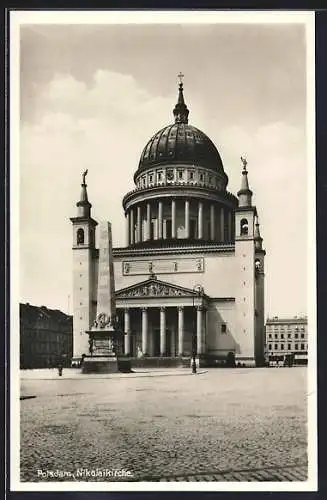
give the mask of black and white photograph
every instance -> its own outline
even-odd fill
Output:
[[[317,487],[316,386],[315,166],[314,19],[313,12],[91,11],[24,11],[10,13],[11,222],[11,489],[21,491],[275,491],[314,491]]]

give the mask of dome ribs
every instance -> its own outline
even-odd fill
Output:
[[[223,165],[219,153],[214,144],[202,131],[191,125],[183,123],[175,123],[167,126],[157,132],[148,142],[141,155],[138,172],[142,171],[147,168],[165,166],[169,164],[184,164],[203,166],[217,172],[224,173]]]
[[[174,159],[174,153],[176,149],[177,131],[177,125],[171,125],[170,127],[166,127],[170,129],[169,130],[167,138],[167,148],[166,146],[167,155],[166,159],[169,161]]]

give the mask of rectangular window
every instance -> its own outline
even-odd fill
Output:
[[[298,333],[295,333],[294,337],[297,339],[298,339]]]
[[[275,339],[278,339],[278,334],[275,334]]]
[[[281,344],[280,347],[281,350],[284,350],[284,344]]]
[[[190,172],[189,176],[192,181],[194,178],[194,172]]]
[[[221,327],[221,333],[226,333],[227,330],[226,325],[227,324],[222,324]]]
[[[304,339],[304,335],[305,334],[301,333],[301,339]]]
[[[275,350],[278,350],[278,344],[274,344],[276,345],[274,346]]]
[[[288,350],[291,350],[291,344],[288,344]]]
[[[172,238],[172,221],[170,220],[166,220],[166,238],[168,239]]]
[[[192,219],[190,221],[190,238],[196,239],[197,236],[196,231],[196,220]]]
[[[268,347],[269,350],[273,349],[272,348],[272,344],[269,344]]]
[[[154,220],[152,220],[150,226],[150,239],[153,240],[154,238],[156,225],[156,221]]]
[[[281,334],[281,339],[284,339],[284,334]]]
[[[301,350],[305,350],[305,344],[302,343],[301,346]]]
[[[272,338],[272,334],[269,334],[269,338],[271,339]]]
[[[298,350],[298,344],[295,344],[294,348],[295,346],[295,350]]]
[[[182,179],[183,177],[183,171],[179,171],[178,174],[179,179]]]
[[[291,334],[289,332],[287,336],[289,338],[291,338]]]
[[[159,171],[158,176],[158,181],[161,181],[162,179],[162,175]]]

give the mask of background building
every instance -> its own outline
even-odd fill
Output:
[[[227,191],[228,179],[219,153],[212,141],[200,130],[188,123],[189,111],[184,101],[183,84],[180,82],[177,103],[173,110],[174,122],[155,133],[144,147],[134,177],[135,189],[124,196],[123,205],[126,224],[126,247],[113,249],[118,320],[125,335],[125,353],[144,358],[155,358],[163,363],[190,357],[194,343],[200,364],[214,363],[234,357],[236,363],[261,366],[264,362],[264,265],[265,251],[262,246],[256,207],[252,203],[252,192],[249,187],[246,159],[241,158],[243,166],[237,197]],[[91,205],[88,198],[84,172],[80,199],[77,203],[77,215],[71,219],[73,229],[74,357],[88,353],[88,335],[84,332],[90,329],[96,314],[98,270],[98,250],[95,245],[95,234],[97,223],[91,216]],[[114,182],[114,172],[108,172],[108,182]],[[118,221],[112,221],[113,231]]]
[[[60,358],[65,365],[69,366],[73,351],[73,318],[58,310],[54,310],[48,309],[44,306],[38,307],[27,304],[20,304],[20,369],[53,367],[57,365]]]
[[[294,364],[307,364],[308,354],[308,341],[307,320],[307,316],[288,318],[280,318],[276,316],[275,317],[266,319],[266,351],[269,361],[273,362],[276,357],[282,357],[287,355],[294,354]]]

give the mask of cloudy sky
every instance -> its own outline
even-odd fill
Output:
[[[266,314],[294,315],[307,312],[307,222],[306,101],[306,44],[304,27],[300,25],[217,24],[207,25],[30,25],[20,28],[20,301],[68,310],[68,296],[72,294],[72,230],[69,218],[75,215],[80,190],[81,172],[88,167],[88,191],[94,218],[112,220],[114,246],[125,246],[125,224],[121,202],[123,195],[133,188],[133,177],[142,149],[151,135],[173,120],[172,112],[177,96],[177,73],[184,72],[185,99],[190,111],[189,122],[204,131],[213,141],[220,152],[229,181],[228,189],[234,193],[240,188],[241,174],[240,155],[247,156],[250,184],[258,211],[266,251]]]

